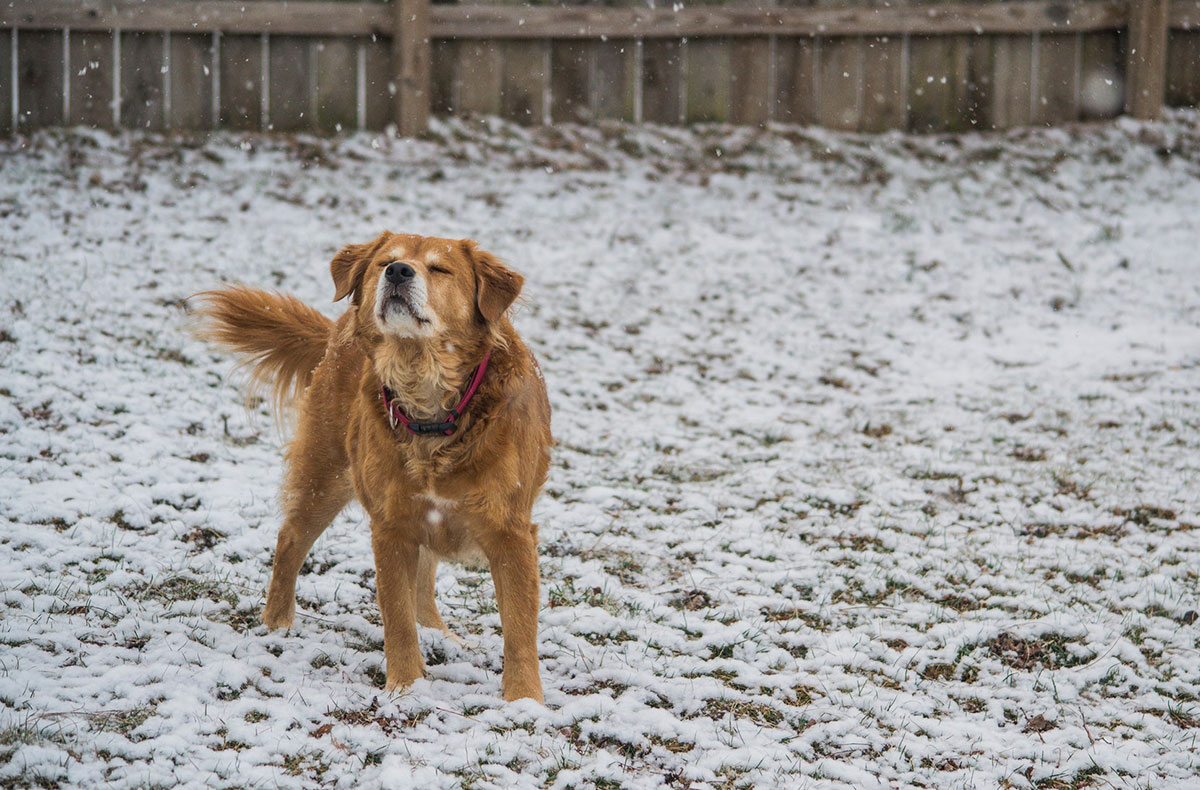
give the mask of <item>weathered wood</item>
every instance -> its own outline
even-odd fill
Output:
[[[1127,0],[1024,0],[1017,2],[900,7],[782,8],[765,11],[752,8],[700,7],[678,9],[440,5],[432,9],[428,36],[435,38],[623,38],[786,35],[865,36],[912,34],[1030,33],[1037,31],[1085,31],[1123,28],[1127,23]],[[0,26],[145,31],[297,34],[318,35],[390,35],[394,25],[394,12],[381,4],[366,3],[254,1],[236,3],[217,0],[31,0],[9,0],[0,7]],[[1189,2],[1179,18],[1187,21],[1200,15]]]
[[[509,120],[528,125],[537,125],[546,122],[546,95],[548,80],[548,43],[540,41],[510,41],[503,44],[503,72],[501,84],[500,109],[501,115]]]
[[[169,93],[170,97],[167,127],[174,129],[199,130],[210,129],[214,126],[212,114],[213,96],[213,36],[209,34],[172,34],[168,39],[169,55]]]
[[[219,66],[220,127],[240,131],[261,129],[262,120],[262,70],[262,38],[258,35],[224,35],[220,37]]]
[[[594,47],[594,75],[591,97],[593,118],[600,119],[621,120],[631,122],[636,121],[636,84],[638,75],[637,42],[631,38],[598,42]]]
[[[729,118],[730,96],[730,41],[721,39],[697,39],[686,42],[686,98],[685,121],[689,123],[698,122],[726,122]]]
[[[817,95],[816,120],[819,125],[834,129],[853,130],[858,128],[860,117],[860,89],[862,82],[863,40],[859,37],[820,38],[817,62]]]
[[[12,60],[14,31],[0,31],[0,134],[6,134],[11,132],[13,128],[13,115],[12,94],[14,85],[13,80]]]
[[[503,54],[499,43],[472,40],[461,42],[459,48],[457,98],[456,113],[499,114],[501,110],[501,96],[503,72]]]
[[[672,124],[681,123],[683,90],[682,83],[682,53],[680,42],[667,40],[643,41],[642,52],[642,120],[649,123]]]
[[[1085,34],[1081,36],[1081,51],[1079,75],[1080,85],[1080,117],[1089,120],[1114,118],[1120,114],[1124,105],[1124,59],[1122,45],[1122,35],[1116,31]]]
[[[164,80],[164,37],[162,33],[141,32],[121,33],[120,52],[120,122],[123,127],[152,130],[161,130],[165,123]]]
[[[316,50],[316,111],[315,126],[318,131],[328,134],[348,132],[357,128],[358,74],[358,41],[352,38],[336,37],[317,39],[314,43]]]
[[[111,30],[186,33],[220,32],[319,35],[350,35],[391,34],[392,14],[388,7],[374,3],[314,2],[285,2],[281,0],[249,0],[245,2],[229,2],[223,0],[23,0],[6,0],[0,7],[0,26],[59,28],[95,31]]]
[[[994,128],[1001,129],[1030,124],[1032,116],[1032,38],[1028,36],[1004,35],[995,37],[993,41],[993,64],[994,68],[991,117]]]
[[[1166,102],[1169,106],[1200,106],[1200,32],[1184,31],[1172,31],[1169,41],[1167,67]]]
[[[768,121],[770,100],[771,41],[769,37],[735,38],[731,44],[730,120],[734,123],[747,125],[762,126]]]
[[[479,38],[521,37],[525,38],[664,37],[712,37],[777,35],[868,36],[903,34],[974,34],[982,32],[1027,33],[1038,31],[1078,31],[1121,28],[1126,24],[1125,0],[1034,0],[1022,2],[899,7],[785,8],[765,10],[741,7],[691,7],[678,10],[641,8],[490,6],[440,5],[433,8],[433,36],[438,37]]]
[[[553,122],[586,123],[593,119],[590,98],[592,86],[592,59],[594,43],[580,41],[556,41],[551,43],[551,118]]]
[[[391,123],[394,85],[391,70],[391,42],[379,36],[372,36],[362,39],[363,54],[364,104],[363,112],[365,128],[372,130],[381,130]]]
[[[1169,24],[1172,29],[1179,29],[1183,30],[1200,29],[1200,0],[1175,0],[1170,4],[1169,19]]]
[[[431,28],[429,0],[394,0],[392,52],[393,81],[396,87],[394,103],[394,119],[399,133],[403,136],[414,136],[424,132],[428,126],[431,102]]]
[[[904,37],[889,36],[864,39],[861,110],[859,126],[860,130],[871,132],[905,128],[906,123],[905,77],[904,70]]]
[[[1037,94],[1034,98],[1033,122],[1037,124],[1054,125],[1078,119],[1080,42],[1077,34],[1045,34],[1037,38],[1037,71],[1035,82]]]
[[[810,38],[778,38],[775,43],[775,94],[773,98],[772,119],[781,123],[798,124],[810,124],[816,121],[816,98],[815,85],[817,40]]]
[[[114,119],[113,96],[113,76],[114,48],[113,35],[105,32],[81,32],[72,32],[69,41],[69,110],[67,122],[73,125],[78,124],[94,127],[112,127]]]
[[[268,129],[276,131],[296,131],[312,129],[314,125],[313,100],[314,89],[311,62],[311,51],[312,41],[309,37],[271,35],[268,40],[269,65],[268,72]]]
[[[1129,26],[1126,75],[1126,111],[1138,119],[1153,120],[1160,118],[1165,94],[1168,35],[1169,0],[1139,0],[1129,5]]]
[[[17,71],[19,126],[22,131],[62,124],[64,95],[63,74],[63,35],[60,31],[20,30],[18,34],[18,58]]]
[[[920,133],[961,131],[971,128],[968,89],[970,41],[966,36],[921,37],[910,38],[909,130]]]
[[[966,82],[966,107],[967,121],[971,129],[984,130],[993,130],[997,128],[994,117],[996,82],[995,55],[995,36],[972,36],[970,40],[968,68]]]
[[[456,95],[458,62],[458,53],[462,42],[449,40],[434,40],[431,49],[431,113],[441,115],[451,115],[457,107]]]

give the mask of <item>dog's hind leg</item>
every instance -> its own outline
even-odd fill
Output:
[[[322,436],[320,430],[308,431],[302,426],[288,451],[289,464],[284,485],[284,521],[278,536],[271,580],[262,619],[270,630],[292,627],[294,617],[296,578],[312,545],[353,496],[353,487],[344,452],[335,436]]]

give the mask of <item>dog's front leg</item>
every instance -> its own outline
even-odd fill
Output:
[[[527,524],[519,528],[493,531],[483,543],[495,585],[504,641],[504,659],[502,690],[506,701],[528,698],[544,702],[538,663],[537,637],[539,604],[539,578],[536,540],[533,527]]]
[[[386,670],[386,690],[391,691],[405,688],[424,674],[424,662],[419,647],[416,625],[416,610],[414,596],[414,582],[418,569],[419,546],[396,530],[372,521],[372,543],[376,569],[377,596],[383,620]]]

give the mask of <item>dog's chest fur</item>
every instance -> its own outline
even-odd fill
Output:
[[[421,544],[441,560],[454,561],[469,566],[487,566],[486,557],[472,535],[463,512],[456,501],[441,497],[431,492],[424,492],[415,497],[414,506],[418,513],[418,528]]]

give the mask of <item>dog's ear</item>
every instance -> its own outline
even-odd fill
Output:
[[[360,302],[360,289],[367,265],[378,250],[391,234],[386,231],[373,241],[365,244],[353,244],[345,246],[331,261],[330,269],[335,288],[334,302],[339,301],[348,296],[352,296],[352,303],[357,306]]]
[[[499,319],[512,304],[519,294],[524,282],[523,276],[504,265],[500,260],[490,253],[478,249],[476,242],[464,239],[462,246],[465,254],[473,263],[476,281],[476,305],[479,313],[486,322],[493,322]]]

